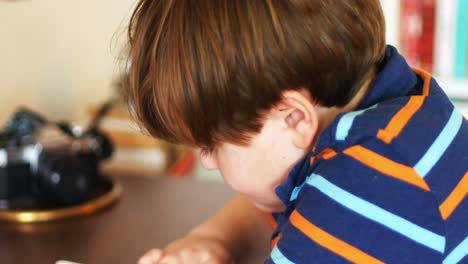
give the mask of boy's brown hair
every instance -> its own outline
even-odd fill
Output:
[[[315,102],[323,106],[344,106],[350,101],[368,77],[368,73],[375,68],[384,56],[385,44],[385,24],[379,0],[141,0],[131,19],[129,29],[129,52],[130,68],[129,73],[130,101],[138,118],[151,135],[173,142],[206,147],[211,147],[220,142],[247,144],[250,136],[262,129],[262,115],[280,101],[282,90],[308,88]]]

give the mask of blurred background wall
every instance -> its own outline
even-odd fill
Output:
[[[18,105],[26,105],[44,114],[51,119],[68,119],[81,120],[86,117],[87,105],[102,102],[112,94],[112,80],[117,76],[119,68],[117,64],[122,46],[126,39],[125,31],[128,20],[134,7],[134,0],[81,0],[77,1],[67,0],[9,0],[0,2],[0,128]]]

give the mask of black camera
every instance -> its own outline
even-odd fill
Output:
[[[97,197],[102,194],[103,190],[109,188],[109,184],[99,172],[99,163],[111,156],[113,148],[112,141],[97,128],[101,118],[111,106],[110,102],[102,107],[88,129],[84,130],[77,126],[73,126],[66,122],[50,122],[40,115],[28,109],[19,109],[8,122],[0,134],[0,209],[46,209],[77,205]]]

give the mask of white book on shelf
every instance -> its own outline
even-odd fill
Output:
[[[435,40],[434,63],[434,73],[444,79],[449,79],[454,78],[455,62],[455,51],[456,35],[457,13],[458,1],[452,0],[437,0],[436,5],[436,21]]]
[[[399,42],[400,14],[400,1],[392,0],[380,0],[386,21],[386,37],[387,43],[399,48]]]
[[[437,77],[438,76],[434,77],[438,83],[449,97],[453,99],[468,100],[468,79],[459,79],[451,78]]]

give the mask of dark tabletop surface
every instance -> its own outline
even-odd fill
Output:
[[[89,264],[99,263],[136,263],[137,259],[147,250],[153,247],[161,247],[185,234],[195,225],[201,222],[221,207],[233,194],[228,187],[221,183],[200,181],[190,179],[148,178],[129,176],[115,177],[123,184],[123,193],[121,198],[112,206],[92,215],[37,224],[20,224],[5,222],[0,222],[0,263],[24,263],[53,264],[58,260],[66,260]],[[254,255],[248,257],[240,263],[262,263],[268,247],[262,245]]]

